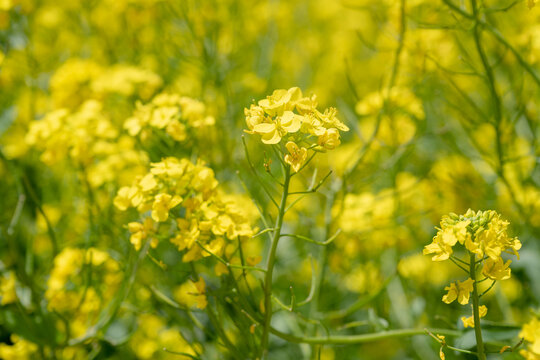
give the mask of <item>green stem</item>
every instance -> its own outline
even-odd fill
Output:
[[[264,316],[263,331],[261,341],[261,358],[265,355],[267,350],[272,314],[272,278],[275,261],[277,247],[281,234],[281,230],[286,207],[287,198],[289,194],[289,185],[291,176],[290,171],[290,166],[285,166],[285,171],[282,196],[278,214],[276,221],[275,229],[267,262],[266,271],[264,291]]]
[[[348,345],[373,342],[394,338],[399,338],[408,337],[425,334],[426,329],[404,329],[390,330],[373,333],[354,335],[334,335],[315,337],[306,336],[306,337],[287,334],[272,328],[271,332],[275,335],[287,341],[294,343],[316,344],[335,345]],[[456,337],[462,335],[462,333],[458,331],[449,329],[429,329],[431,332],[442,335]]]
[[[486,360],[486,358],[482,336],[480,323],[479,306],[479,298],[477,286],[476,281],[475,256],[474,254],[470,254],[470,277],[473,281],[473,290],[472,297],[473,307],[474,327],[477,346],[477,354],[479,360]]]

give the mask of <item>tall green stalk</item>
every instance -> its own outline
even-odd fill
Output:
[[[473,281],[473,288],[472,297],[473,309],[474,327],[477,346],[477,355],[479,360],[486,360],[486,358],[480,324],[479,305],[479,298],[476,280],[476,263],[475,254],[470,253],[470,258],[470,270],[469,268],[470,277]]]
[[[264,287],[264,317],[263,330],[261,342],[261,357],[265,357],[267,351],[270,329],[272,314],[272,305],[271,301],[272,291],[272,278],[275,261],[276,252],[278,243],[281,236],[281,232],[286,206],[287,200],[289,193],[289,185],[291,177],[289,165],[284,165],[284,174],[283,191],[275,226],[274,234],[272,239],[271,246],[266,266],[266,273]]]

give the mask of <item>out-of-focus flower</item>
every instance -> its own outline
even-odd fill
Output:
[[[445,303],[449,304],[453,302],[456,298],[460,304],[464,305],[469,302],[470,294],[473,290],[473,285],[474,281],[470,278],[462,282],[458,281],[450,284],[451,285],[444,288],[449,292],[441,298]]]

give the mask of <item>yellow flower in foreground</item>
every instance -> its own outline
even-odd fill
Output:
[[[265,112],[271,116],[277,115],[281,115],[284,111],[291,110],[294,106],[296,102],[301,99],[302,95],[301,91],[298,87],[294,87],[287,90],[283,89],[274,90],[273,94],[264,99],[259,101],[258,104]]]
[[[507,259],[506,264],[501,257],[496,259],[498,260],[493,260],[489,257],[485,262],[482,270],[482,274],[487,277],[493,280],[505,280],[510,278],[511,272],[510,265],[512,261]]]
[[[434,238],[432,243],[426,246],[423,251],[423,255],[431,254],[435,254],[432,258],[433,261],[442,261],[448,259],[453,252],[452,248],[457,242],[463,244],[470,239],[470,235],[467,231],[467,227],[470,223],[470,221],[461,221],[450,227],[443,227],[443,229],[439,230]]]
[[[451,285],[444,288],[449,292],[443,296],[442,301],[448,304],[452,303],[456,298],[460,304],[464,305],[469,302],[470,294],[473,290],[473,285],[474,281],[469,278],[463,282],[459,281],[449,284]]]
[[[291,165],[294,172],[298,172],[304,163],[307,157],[307,149],[303,147],[299,148],[297,144],[293,142],[287,142],[286,147],[290,154],[285,155],[284,160],[287,164]]]
[[[179,205],[183,201],[182,197],[176,195],[172,196],[168,194],[159,194],[155,196],[155,199],[152,206],[152,213],[151,215],[153,220],[157,222],[162,222],[168,220],[169,210]]]
[[[249,130],[245,130],[246,133],[252,134],[254,133],[253,128],[257,125],[265,122],[266,117],[263,109],[259,106],[252,104],[249,109],[244,109],[244,113],[246,121],[247,127],[248,125]]]
[[[339,131],[335,128],[331,128],[326,130],[323,134],[318,137],[318,145],[319,145],[326,149],[330,150],[334,149],[338,146],[340,145],[340,136]]]
[[[275,144],[280,142],[282,137],[289,133],[293,133],[297,132],[300,128],[302,123],[302,116],[295,114],[291,111],[285,111],[282,116],[276,118],[275,122],[258,124],[253,127],[253,131],[258,134],[262,135],[262,142],[266,144]]]
[[[468,317],[461,317],[461,319],[463,323],[465,328],[469,327],[474,328],[474,317],[472,316]],[[479,314],[480,318],[484,317],[487,313],[488,310],[486,306],[484,305],[480,305],[479,308]]]
[[[447,260],[453,252],[452,247],[457,241],[451,229],[446,229],[438,232],[434,238],[432,243],[425,246],[423,250],[423,255],[435,254],[432,258],[433,261],[440,261]]]

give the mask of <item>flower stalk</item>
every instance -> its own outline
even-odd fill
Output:
[[[475,254],[470,253],[470,260],[469,262],[470,266],[469,275],[473,281],[472,303],[473,307],[474,327],[475,335],[477,346],[477,355],[479,360],[486,360],[486,358],[483,341],[480,322],[479,302],[478,287],[477,289],[476,277]]]
[[[272,238],[271,245],[266,267],[266,273],[264,285],[264,316],[263,331],[261,341],[261,357],[264,358],[268,347],[269,336],[272,316],[272,278],[276,257],[276,252],[279,240],[281,236],[281,232],[286,206],[287,200],[289,193],[289,185],[291,177],[290,165],[284,165],[284,178],[282,195],[275,226],[274,227],[274,233]]]

